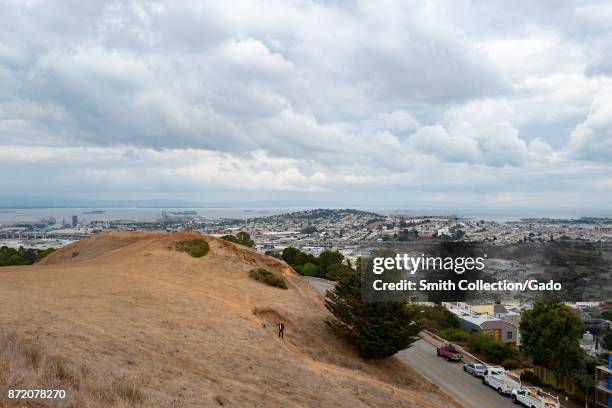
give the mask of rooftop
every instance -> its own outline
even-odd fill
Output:
[[[462,319],[476,325],[480,326],[484,323],[488,321],[499,321],[500,319],[486,314],[470,313],[455,307],[449,307],[448,310]]]

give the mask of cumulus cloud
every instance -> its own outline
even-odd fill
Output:
[[[0,103],[0,187],[11,195],[36,189],[36,179],[59,194],[99,190],[160,192],[265,191],[342,196],[349,193],[369,197],[392,197],[372,193],[403,188],[471,199],[476,180],[481,194],[492,193],[501,183],[511,190],[571,189],[568,185],[553,185],[544,179],[560,166],[568,171],[564,178],[577,183],[590,176],[584,162],[597,163],[597,176],[605,185],[610,136],[609,88],[612,84],[605,58],[609,53],[609,28],[601,4],[568,4],[520,2],[515,6],[479,4],[463,0],[453,7],[441,1],[377,2],[291,2],[276,0],[262,3],[240,0],[230,2],[107,0],[92,3],[79,1],[3,2],[0,8],[0,76],[3,97]]]
[[[65,112],[65,123],[55,128],[48,123],[29,121],[31,134],[69,129],[70,143],[81,142],[104,145],[132,143],[148,147],[191,147],[225,151],[249,151],[255,148],[273,149],[265,136],[250,130],[261,119],[274,121],[289,109],[328,123],[328,114],[353,115],[360,109],[378,110],[392,98],[397,105],[412,101],[458,101],[499,91],[501,81],[490,61],[467,42],[461,42],[419,22],[418,15],[407,21],[394,17],[401,9],[400,5],[389,4],[373,10],[368,2],[341,9],[333,5],[314,4],[300,6],[292,3],[274,2],[259,5],[256,13],[249,2],[201,4],[197,2],[124,2],[106,1],[91,7],[76,4],[67,15],[62,15],[68,5],[52,2],[5,4],[2,33],[15,44],[0,51],[6,76],[0,76],[0,82],[10,90],[12,99],[40,105],[54,104]],[[385,120],[393,126],[416,126],[409,113],[395,108]],[[269,18],[266,13],[285,16],[281,22]],[[455,75],[463,75],[462,81],[455,81]],[[313,138],[311,133],[297,136]],[[422,7],[415,1],[415,11]],[[66,142],[65,134],[57,140]],[[298,131],[291,127],[286,133]]]
[[[596,76],[600,75],[607,76],[612,76],[612,41],[602,44],[597,50],[597,54],[593,56],[592,60],[588,64],[585,68],[585,72],[587,76]]]
[[[401,110],[396,110],[391,112],[383,112],[377,116],[375,125],[380,128],[396,133],[401,133],[407,131],[416,129],[420,126],[417,120],[408,112]]]
[[[577,125],[571,134],[570,141],[567,146],[567,151],[570,156],[583,160],[600,161],[604,161],[608,162],[612,161],[612,88],[608,88],[601,91],[594,100],[591,106],[590,111],[585,121]]]
[[[477,163],[482,160],[481,153],[477,141],[467,132],[462,131],[461,126],[449,132],[440,125],[422,127],[410,136],[407,143],[419,151],[432,154],[444,161]]]
[[[474,164],[485,164],[492,167],[511,166],[518,167],[533,159],[547,160],[553,157],[554,153],[551,146],[539,139],[528,142],[521,138],[518,131],[511,122],[514,114],[511,108],[505,104],[498,101],[483,100],[450,109],[444,113],[442,123],[434,126],[423,126],[409,137],[408,144],[419,151],[433,155],[443,161],[458,162],[464,162]]]

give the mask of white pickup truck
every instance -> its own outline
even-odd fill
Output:
[[[517,389],[521,387],[520,380],[518,377],[513,374],[506,372],[503,367],[495,367],[487,367],[482,378],[482,383],[488,385],[497,390],[500,395],[510,395],[513,389]]]
[[[522,386],[512,390],[511,399],[516,403],[520,403],[529,408],[558,408],[561,406],[557,397],[544,392],[541,389],[533,387],[526,387]]]

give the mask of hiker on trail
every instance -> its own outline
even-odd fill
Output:
[[[278,327],[278,336],[279,338],[283,338],[284,336],[284,331],[285,327],[283,322],[279,322]]]

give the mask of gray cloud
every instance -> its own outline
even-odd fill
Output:
[[[585,68],[585,74],[588,76],[596,76],[601,75],[608,76],[612,76],[612,40],[611,42],[606,43],[597,49],[597,53]]]
[[[284,24],[277,24],[257,15],[247,15],[236,5],[225,8],[218,3],[183,2],[125,3],[108,2],[91,8],[77,2],[70,13],[62,13],[67,5],[54,2],[36,2],[27,7],[18,3],[5,6],[4,30],[15,42],[13,49],[1,53],[6,75],[1,83],[10,89],[11,102],[53,107],[63,113],[62,122],[56,126],[44,118],[27,117],[32,133],[47,132],[64,141],[89,143],[102,145],[127,144],[155,147],[194,147],[225,151],[249,151],[257,147],[274,150],[266,136],[250,131],[264,120],[277,124],[288,108],[311,116],[324,127],[331,115],[354,115],[354,103],[375,103],[367,110],[378,109],[382,115],[390,97],[398,104],[429,102],[448,103],[497,92],[501,83],[491,63],[468,44],[462,44],[423,25],[415,18],[405,22],[396,19],[393,27],[379,17],[375,27],[368,27],[366,10],[355,10],[352,22],[336,8],[314,5],[304,11],[285,2],[279,6],[297,23],[292,31]],[[288,124],[283,137],[289,140],[316,137]],[[327,23],[333,27],[349,27],[321,31],[318,25]]]
[[[602,161],[608,163],[612,162],[612,88],[608,88],[602,90],[594,100],[589,113],[585,121],[577,125],[571,135],[571,139],[567,146],[567,150],[570,156],[583,160],[594,161]]]
[[[568,169],[567,180],[585,181],[584,161],[601,166],[588,182],[594,196],[610,183],[604,161],[609,159],[611,111],[602,89],[612,85],[607,59],[610,31],[602,16],[610,10],[603,5],[548,2],[486,3],[461,2],[450,8],[447,2],[255,2],[147,1],[90,1],[17,1],[0,3],[0,153],[1,189],[17,195],[33,187],[38,173],[50,190],[75,194],[91,190],[160,192],[261,191],[339,195],[343,192],[390,190],[398,186],[467,197],[478,181],[481,194],[492,193],[500,183],[517,196],[530,190],[558,193],[570,186],[547,183],[540,175],[553,173],[557,165]],[[569,135],[565,129],[578,117],[575,130]],[[533,186],[523,182],[533,176]]]

